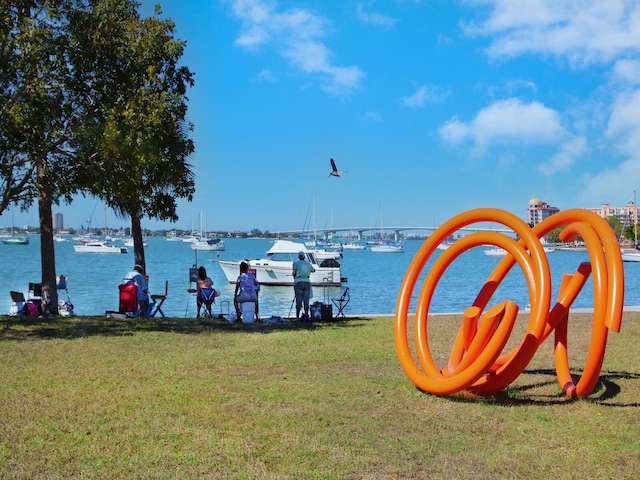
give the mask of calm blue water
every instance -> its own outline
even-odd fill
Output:
[[[195,317],[195,298],[186,291],[189,286],[189,268],[195,264],[205,266],[216,287],[222,291],[214,311],[219,314],[223,300],[232,300],[234,286],[228,284],[218,264],[208,260],[217,258],[215,252],[194,252],[186,242],[168,242],[163,238],[149,238],[145,252],[151,293],[163,293],[165,280],[169,280],[169,295],[163,307],[166,316]],[[118,310],[118,285],[123,277],[133,266],[133,254],[98,254],[76,253],[73,249],[73,241],[55,243],[57,273],[69,276],[69,293],[77,315],[103,315],[106,310]],[[394,312],[400,284],[408,266],[422,241],[405,241],[405,254],[373,253],[369,251],[345,251],[342,266],[342,274],[347,277],[351,293],[351,301],[345,310],[347,314],[390,314]],[[487,256],[478,248],[466,253],[450,266],[438,286],[430,311],[435,312],[461,312],[470,305],[487,277],[501,259]],[[31,236],[29,246],[16,246],[0,245],[0,261],[4,271],[0,279],[0,312],[8,312],[11,304],[9,290],[18,290],[27,294],[28,282],[39,282],[41,277],[39,237]],[[289,316],[294,289],[287,287],[263,287],[260,296],[260,316]],[[220,259],[262,258],[273,240],[259,239],[225,239],[226,251],[220,253]],[[565,252],[557,251],[549,255],[555,293],[562,273],[573,272],[581,262],[588,261],[587,252]],[[529,303],[527,288],[520,270],[516,267],[503,283],[494,298],[498,301],[509,298],[517,302],[522,308]],[[640,263],[625,263],[625,305],[640,305]],[[326,289],[314,287],[314,300],[327,302],[332,298],[338,298],[344,289],[336,287]],[[592,304],[592,285],[589,281],[573,306],[580,308],[590,308]]]

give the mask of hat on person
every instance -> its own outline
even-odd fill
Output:
[[[305,257],[305,253],[302,251],[301,250],[298,254],[298,258],[300,259],[304,259]]]
[[[137,271],[142,272],[143,270],[142,266],[138,264],[137,264],[132,268]]]

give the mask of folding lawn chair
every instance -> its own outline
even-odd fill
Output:
[[[215,302],[216,292],[214,288],[199,288],[197,294],[197,303],[201,306],[205,308],[200,311],[201,318],[207,318],[205,317],[213,318],[212,310],[212,306]]]
[[[26,300],[23,293],[15,291],[10,291],[10,295],[12,302],[9,313],[10,316],[14,316],[19,315],[23,313],[26,302]]]
[[[61,275],[56,277],[56,286],[58,294],[58,310],[60,315],[65,316],[73,316],[74,314],[73,310],[74,306],[71,302],[68,290],[68,277]],[[66,299],[62,299],[61,292],[64,291]]]
[[[152,309],[149,316],[150,318],[154,317],[159,312],[162,318],[166,317],[161,309],[162,305],[166,299],[168,294],[168,279],[165,282],[165,290],[164,294],[155,294],[151,295],[152,305]]]
[[[336,299],[332,299],[332,301],[336,306],[338,310],[336,314],[336,318],[340,317],[344,318],[345,316],[344,311],[343,311],[347,304],[349,303],[350,299],[349,286],[344,291],[340,298]]]

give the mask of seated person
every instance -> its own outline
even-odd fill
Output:
[[[139,310],[139,315],[143,317],[148,316],[150,300],[147,281],[143,275],[143,270],[140,265],[136,264],[131,272],[127,273],[123,279],[122,284],[134,283],[137,287],[137,291]]]
[[[234,305],[236,312],[237,318],[241,319],[241,312],[240,303],[245,302],[251,302],[256,303],[256,308],[257,306],[258,298],[257,293],[259,289],[259,283],[254,275],[248,273],[249,266],[248,263],[244,261],[240,263],[240,274],[237,279],[236,283],[236,287],[234,295]]]
[[[213,280],[207,276],[207,272],[204,266],[200,266],[198,270],[198,278],[196,286],[197,317],[200,317],[200,312],[203,305],[205,305],[206,310],[211,316],[211,304],[215,301],[215,297],[220,296],[220,291],[213,289]]]

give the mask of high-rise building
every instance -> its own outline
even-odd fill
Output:
[[[552,215],[560,211],[557,207],[553,207],[549,205],[545,202],[540,200],[534,196],[529,200],[529,204],[527,210],[527,223],[532,227]]]
[[[63,221],[63,214],[61,213],[55,213],[53,216],[53,228],[55,232],[62,230],[64,228]]]
[[[629,200],[625,206],[612,206],[608,203],[603,203],[600,207],[590,208],[583,208],[586,210],[593,212],[606,219],[606,218],[613,217],[620,221],[623,226],[629,226],[639,221],[637,207],[634,200]]]

